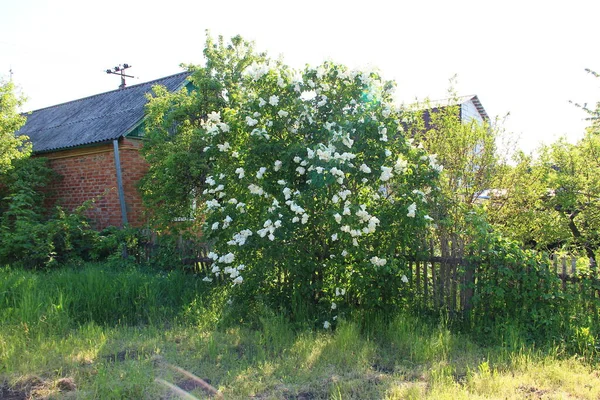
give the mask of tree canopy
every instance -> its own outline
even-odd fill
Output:
[[[28,157],[31,151],[31,145],[27,142],[28,138],[22,135],[19,136],[15,134],[25,122],[25,117],[20,114],[18,109],[22,104],[24,99],[16,94],[13,82],[4,82],[0,81],[0,174],[3,174],[12,169],[14,160]]]

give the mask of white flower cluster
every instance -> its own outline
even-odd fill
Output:
[[[257,81],[265,75],[269,73],[269,71],[274,70],[274,67],[270,63],[266,62],[256,63],[258,62],[254,62],[243,71],[243,76],[250,77],[253,81]]]
[[[410,206],[409,204],[407,216],[414,219],[416,211],[417,207],[416,203],[413,202]]]
[[[345,176],[344,172],[336,167],[332,167],[329,172],[335,177],[337,177],[336,179],[337,183],[342,184],[343,184]]]
[[[262,179],[267,169],[266,167],[260,167],[256,174],[256,178],[258,179]]]
[[[421,160],[428,161],[429,163],[430,168],[434,170],[439,173],[443,170],[443,166],[439,164],[438,163],[437,158],[437,154],[432,154],[427,156],[428,155],[421,156]]]
[[[281,220],[277,220],[273,223],[269,218],[263,225],[263,229],[258,230],[257,233],[260,237],[264,237],[268,235],[269,240],[273,241],[275,238],[274,234],[275,230],[281,226]]]
[[[228,245],[232,245],[243,246],[246,242],[248,238],[248,237],[252,236],[253,232],[249,229],[245,229],[233,235],[233,239],[227,242]]]
[[[405,172],[407,170],[408,166],[408,161],[403,159],[401,156],[399,156],[394,166],[394,170],[397,174],[401,174]]]
[[[377,257],[378,256],[375,256],[371,258],[370,261],[374,266],[382,266],[386,265],[387,261],[386,259]]]
[[[253,194],[261,196],[265,194],[264,190],[261,187],[254,184],[250,184],[248,187],[249,190],[251,194]]]
[[[393,168],[389,167],[382,166],[381,168],[382,172],[380,176],[380,180],[385,182],[386,181],[387,181],[393,176],[392,169]]]

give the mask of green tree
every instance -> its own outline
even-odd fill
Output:
[[[208,40],[205,51],[206,66],[193,68],[193,90],[171,94],[158,90],[149,105],[148,132],[149,141],[144,152],[151,165],[151,171],[144,185],[146,197],[156,205],[174,204],[181,214],[194,196],[200,199],[195,222],[202,223],[204,239],[213,243],[212,270],[205,280],[223,280],[232,287],[235,302],[248,306],[258,300],[280,309],[294,318],[320,320],[326,328],[342,310],[356,309],[389,311],[409,300],[407,256],[412,250],[416,233],[429,225],[428,200],[434,194],[440,167],[436,159],[404,137],[402,120],[412,116],[392,106],[393,83],[385,81],[375,72],[353,71],[331,62],[297,71],[252,50],[252,45],[236,37],[230,44]],[[163,222],[175,215],[167,209]]]
[[[516,166],[507,169],[495,187],[503,188],[503,193],[492,201],[489,208],[491,220],[495,227],[507,235],[522,242],[526,246],[548,250],[565,249],[583,252],[588,258],[595,261],[598,248],[600,244],[600,200],[598,196],[600,189],[600,134],[597,116],[600,115],[600,102],[593,109],[581,106],[590,116],[591,125],[587,128],[584,137],[575,144],[571,144],[563,138],[552,144],[540,147],[538,158],[528,157],[522,154],[518,155]]]
[[[0,175],[5,173],[13,167],[13,160],[24,158],[28,157],[31,151],[31,145],[28,141],[27,137],[22,135],[18,136],[15,134],[25,122],[25,117],[18,113],[18,109],[22,104],[24,99],[15,94],[15,88],[13,83],[0,81]]]
[[[432,215],[436,220],[437,229],[433,232],[440,239],[450,239],[460,246],[469,240],[470,226],[467,216],[481,208],[481,195],[492,187],[493,178],[503,163],[503,158],[499,155],[497,145],[503,131],[498,121],[493,125],[488,121],[473,120],[465,121],[461,118],[459,97],[451,86],[449,90],[450,99],[440,104],[434,104],[428,101],[418,104],[418,108],[425,109],[421,111],[422,117],[411,124],[409,129],[416,142],[425,148],[428,152],[436,155],[438,161],[443,167],[439,182],[440,195],[432,206]]]

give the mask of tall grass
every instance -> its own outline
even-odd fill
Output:
[[[164,272],[147,271],[126,265],[120,266],[112,266],[97,264],[88,264],[81,268],[66,268],[45,272],[35,272],[5,268],[0,272],[0,318],[8,325],[27,325],[31,330],[41,326],[45,331],[51,330],[61,331],[67,328],[92,322],[102,325],[125,325],[158,324],[173,321],[174,317],[182,316],[189,305],[199,301],[209,288],[207,284],[196,277],[178,271]]]
[[[156,377],[182,386],[199,398],[207,397],[200,388],[188,387],[190,382],[155,361],[159,357],[200,377],[220,390],[226,398],[398,399],[545,398],[572,398],[595,399],[600,395],[600,375],[594,371],[594,359],[566,356],[561,348],[531,349],[518,330],[505,329],[505,339],[494,345],[483,345],[449,327],[447,319],[425,319],[404,313],[384,318],[376,315],[365,318],[354,317],[339,321],[334,330],[313,329],[290,324],[283,316],[262,309],[248,325],[227,317],[227,293],[223,291],[211,292],[208,285],[195,277],[179,272],[167,273],[116,265],[89,264],[80,268],[68,268],[47,272],[31,272],[5,268],[0,271],[0,379],[15,388],[35,375],[47,383],[41,396],[62,398],[55,381],[68,376],[77,383],[76,399],[173,398],[164,388],[154,383]],[[582,343],[588,340],[589,333],[581,331]]]

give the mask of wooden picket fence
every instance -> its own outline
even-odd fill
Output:
[[[424,242],[414,255],[401,257],[408,261],[408,283],[415,294],[415,303],[420,308],[435,311],[443,310],[453,314],[468,312],[473,306],[473,301],[480,279],[478,275],[479,266],[471,264],[465,255],[464,244],[460,239],[449,237]],[[580,296],[586,300],[600,297],[597,289],[600,285],[596,265],[589,265],[578,268],[576,256],[554,255],[542,263],[557,277],[562,292]],[[210,275],[212,260],[208,258],[210,244],[179,238],[174,246],[170,243],[174,263],[184,264],[190,272]],[[158,256],[162,243],[155,233],[147,231],[141,236],[135,256],[138,262],[148,262]]]
[[[421,308],[437,311],[442,310],[447,311],[452,314],[468,312],[473,306],[473,298],[480,282],[478,274],[478,265],[471,264],[466,257],[458,252],[463,250],[459,247],[454,248],[461,250],[455,251],[451,248],[442,250],[443,256],[437,256],[423,255],[409,260],[409,269],[410,273],[409,282],[416,295],[415,302]],[[578,268],[577,257],[568,255],[554,255],[546,260],[540,267],[547,268],[556,276],[559,289],[566,294],[575,295],[587,300],[600,298],[600,284],[596,266],[591,263]],[[435,254],[432,246],[430,254]]]

